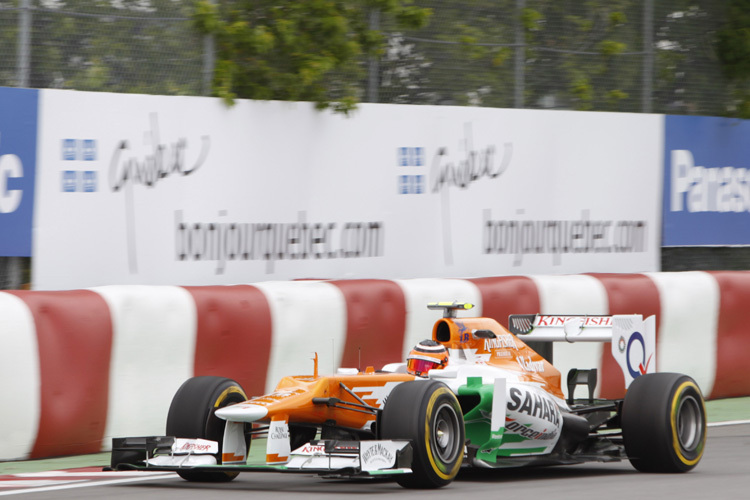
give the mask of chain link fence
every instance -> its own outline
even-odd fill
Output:
[[[732,85],[723,78],[715,51],[715,32],[725,20],[724,3],[707,0],[616,0],[604,1],[556,0],[417,0],[417,5],[433,10],[429,25],[418,31],[399,31],[378,16],[370,25],[384,32],[388,43],[380,59],[369,63],[362,99],[371,102],[622,111],[685,114],[722,115],[732,111]],[[191,27],[192,0],[0,0],[0,85],[134,93],[208,95],[214,52],[210,39],[200,35]]]
[[[370,102],[715,115],[731,114],[734,110],[733,85],[723,77],[715,49],[715,32],[725,20],[724,2],[689,0],[417,0],[415,4],[433,10],[429,25],[418,31],[400,31],[379,16],[371,16],[371,26],[385,33],[387,46],[379,58],[361,62],[368,73],[362,84],[362,101]],[[212,40],[193,31],[190,18],[194,2],[187,0],[0,0],[0,85],[9,86],[170,95],[209,95],[214,54]],[[750,252],[740,247],[717,251],[665,251],[662,270],[694,268],[750,268]],[[28,282],[30,259],[0,258],[0,288],[12,288]]]
[[[94,0],[0,0],[0,36],[3,48],[0,58],[0,84],[6,86],[175,95],[199,95],[206,91],[204,74],[206,61],[205,40],[192,30],[189,16],[193,2],[165,0],[113,0],[106,2]]]
[[[377,95],[380,102],[471,105],[498,107],[536,108],[716,115],[724,115],[732,109],[731,85],[722,75],[715,49],[715,33],[724,20],[723,2],[631,1],[588,2],[568,0],[491,0],[481,1],[425,0],[418,3],[433,10],[429,26],[417,32],[393,32],[389,26],[382,27],[389,33],[387,49],[380,61],[380,77]]]

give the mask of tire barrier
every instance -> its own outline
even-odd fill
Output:
[[[0,295],[0,396],[4,403],[0,412],[0,460],[37,458],[98,452],[109,447],[112,436],[162,434],[171,398],[186,379],[194,375],[219,375],[237,380],[251,396],[270,391],[282,376],[313,373],[313,354],[318,353],[321,374],[343,367],[379,366],[403,359],[413,345],[429,336],[437,314],[424,306],[431,301],[459,300],[476,304],[474,309],[460,314],[490,316],[507,326],[508,314],[654,314],[657,319],[657,370],[680,372],[692,376],[708,399],[750,396],[750,379],[743,370],[750,343],[750,312],[750,272],[682,272],[673,273],[518,276],[466,279],[351,280],[272,282],[227,286],[108,286],[69,291],[2,291]],[[623,377],[606,344],[586,343],[554,346],[554,363],[565,376],[569,368],[599,368],[599,395],[610,398],[624,396]]]

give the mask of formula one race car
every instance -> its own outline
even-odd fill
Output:
[[[474,307],[467,303],[429,303],[428,308],[442,310],[444,316],[434,324],[431,338],[417,344],[405,362],[386,365],[382,370],[339,369],[335,375],[319,376],[316,361],[313,376],[283,377],[273,393],[248,399],[239,384],[227,378],[202,376],[187,380],[175,394],[167,417],[166,436],[113,439],[111,469],[170,470],[190,481],[228,481],[245,471],[311,472],[327,477],[392,477],[404,487],[433,488],[450,484],[462,466],[491,468],[627,460],[641,472],[684,472],[693,469],[702,457],[706,436],[705,404],[700,389],[690,377],[674,373],[654,373],[655,319],[638,316],[573,316],[511,315],[510,332],[491,318],[457,318],[456,312]],[[624,400],[595,400],[596,370],[572,370],[568,375],[568,399],[563,395],[560,372],[523,341],[611,342],[614,357],[622,367],[628,389]],[[249,444],[260,433],[268,434],[264,463],[248,464]],[[573,399],[577,384],[588,388],[588,399]]]

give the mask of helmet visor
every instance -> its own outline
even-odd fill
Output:
[[[435,368],[439,363],[433,361],[429,361],[422,359],[418,359],[412,358],[407,360],[407,371],[413,374],[420,375],[425,373],[431,369]]]

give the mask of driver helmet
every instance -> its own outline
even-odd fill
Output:
[[[432,369],[442,369],[448,364],[448,352],[445,346],[433,340],[426,339],[421,341],[412,349],[407,357],[407,373],[422,377],[427,377],[427,372]]]

